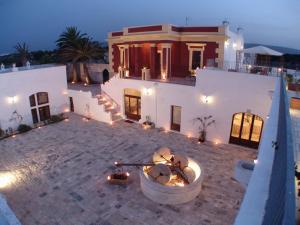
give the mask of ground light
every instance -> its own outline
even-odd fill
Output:
[[[15,180],[15,176],[11,173],[10,172],[6,172],[2,173],[0,171],[0,189],[5,188],[6,188],[12,185]]]

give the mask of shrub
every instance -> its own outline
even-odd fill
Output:
[[[5,131],[0,128],[0,137],[4,136],[5,135]]]
[[[29,126],[25,124],[21,124],[17,127],[19,128],[17,129],[19,133],[24,133],[30,131],[32,128]]]
[[[64,118],[62,114],[58,114],[60,115],[52,115],[49,120],[50,123],[56,123],[62,121]]]

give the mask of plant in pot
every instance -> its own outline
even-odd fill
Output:
[[[204,116],[195,118],[195,120],[199,122],[200,123],[199,130],[199,136],[198,141],[202,143],[206,141],[207,129],[210,126],[215,123],[215,120],[214,120],[212,115],[208,115],[210,116]]]
[[[147,121],[143,122],[143,125],[144,129],[153,128],[155,127],[155,124],[151,121],[151,117],[150,116],[146,116],[146,120]]]

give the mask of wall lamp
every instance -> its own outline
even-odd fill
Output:
[[[18,96],[11,96],[13,97],[9,97],[8,96],[7,101],[9,104],[13,104],[17,103],[18,99]]]
[[[213,97],[204,95],[202,98],[203,103],[208,104],[212,102],[212,98]]]
[[[151,96],[153,92],[151,88],[144,88],[143,91],[144,95]]]

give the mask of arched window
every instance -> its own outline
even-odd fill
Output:
[[[35,94],[32,94],[29,98],[33,123],[37,123],[41,121],[44,121],[50,118],[50,111],[48,93],[46,92],[39,92]]]
[[[246,113],[240,112],[242,113],[237,113],[233,115],[231,131],[230,138],[229,142],[232,143],[254,148],[258,148],[261,136],[263,125],[263,119],[260,117],[256,115],[250,113]]]

